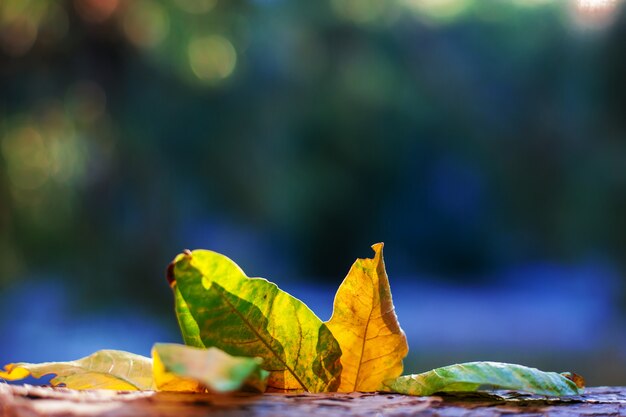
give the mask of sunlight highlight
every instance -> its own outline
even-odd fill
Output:
[[[615,0],[578,0],[578,5],[579,9],[592,11],[606,9],[610,8],[610,9],[614,8],[615,4]]]
[[[572,11],[574,22],[579,26],[583,28],[604,28],[610,25],[614,20],[618,4],[618,0],[577,0],[575,6]]]

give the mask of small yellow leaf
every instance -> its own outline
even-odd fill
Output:
[[[52,362],[36,364],[30,363],[16,363],[5,365],[4,371],[0,370],[0,378],[13,381],[23,379],[31,375],[36,378],[51,374],[57,375],[50,382],[52,386],[64,385],[69,388],[80,390],[91,389],[134,390],[148,390],[153,388],[152,373],[152,361],[148,358],[123,351],[109,350],[101,350],[89,356],[75,361],[61,362]]]
[[[260,369],[262,360],[258,358],[240,357],[231,356],[217,348],[202,349],[183,345],[159,343],[152,348],[154,378],[157,389],[164,391],[204,391],[204,386],[214,392],[229,392],[238,390],[245,386],[260,392],[265,391],[268,372]]]
[[[383,381],[400,375],[403,369],[402,360],[408,352],[406,337],[399,325],[394,309],[388,280],[383,259],[383,244],[379,243],[372,246],[375,252],[374,259],[357,259],[339,288],[334,301],[333,315],[327,324],[342,349],[341,361],[343,368],[338,392],[369,391],[380,390]]]

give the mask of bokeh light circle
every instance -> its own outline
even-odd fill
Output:
[[[129,9],[126,11],[123,22],[123,26],[124,32],[131,43],[140,48],[151,48],[157,46],[166,38],[169,33],[170,25],[169,15],[163,6],[155,2],[149,1],[136,1],[129,4]]]
[[[193,38],[189,43],[187,49],[190,67],[198,79],[205,81],[218,81],[228,77],[234,70],[236,65],[237,57],[235,49],[231,42],[224,37],[217,35]]]

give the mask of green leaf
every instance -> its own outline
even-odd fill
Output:
[[[269,371],[268,390],[279,391],[306,391],[313,392],[336,391],[340,381],[341,366],[340,362],[341,350],[336,340],[326,325],[303,303],[263,278],[248,278],[240,268],[230,259],[213,251],[197,250],[177,256],[168,270],[168,278],[175,294],[176,312],[185,342],[196,347],[217,347],[232,355],[239,356],[259,357],[263,359],[263,368]]]
[[[244,386],[259,392],[265,391],[268,372],[261,369],[260,365],[262,361],[260,358],[234,357],[216,348],[202,349],[176,344],[159,344],[154,345],[152,352],[154,367],[154,378],[157,389],[168,391],[197,391],[197,382],[214,392],[229,392],[238,390]]]
[[[38,364],[28,363],[16,363],[5,365],[5,371],[0,371],[0,377],[9,380],[18,380],[23,379],[31,375],[36,378],[51,374],[57,374],[51,381],[51,385],[57,386],[62,384],[69,388],[80,390],[89,389],[136,390],[148,390],[153,389],[152,362],[150,358],[122,351],[112,350],[101,350],[89,356],[75,361],[42,363]]]
[[[384,382],[385,391],[421,396],[431,395],[437,392],[470,392],[485,389],[501,389],[521,391],[535,394],[551,396],[566,396],[577,395],[581,393],[575,383],[562,374],[551,372],[544,372],[537,369],[518,365],[493,362],[469,362],[471,363],[457,364],[435,369],[421,374],[401,376]]]
[[[176,315],[184,342],[187,345],[197,347],[205,347],[200,337],[198,326],[178,288],[177,287],[173,287],[175,302]]]

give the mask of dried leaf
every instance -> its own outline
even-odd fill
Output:
[[[326,323],[338,341],[343,353],[341,360],[343,368],[341,375],[341,382],[338,391],[342,392],[365,391],[374,391],[380,389],[382,381],[399,376],[402,372],[403,366],[402,361],[408,352],[408,346],[405,334],[400,327],[394,308],[389,284],[383,258],[383,244],[379,243],[372,246],[375,252],[374,259],[357,259],[339,288],[335,297],[332,318]]]
[[[577,387],[581,389],[585,387],[585,381],[584,377],[578,374],[571,372],[562,372],[561,375],[572,381]]]
[[[136,390],[148,390],[153,389],[152,362],[149,358],[126,352],[114,350],[101,350],[89,356],[75,361],[61,362],[52,362],[36,364],[30,363],[16,363],[5,365],[5,371],[0,371],[0,378],[13,381],[23,379],[31,375],[36,378],[51,374],[57,375],[50,381],[53,386],[63,385],[69,388],[80,390],[89,389]]]
[[[238,390],[245,386],[258,392],[265,392],[268,372],[259,368],[262,360],[258,358],[234,357],[216,348],[202,349],[176,344],[155,344],[152,350],[154,375],[155,382],[157,389],[164,391],[203,391],[205,387],[214,392],[230,392]]]
[[[281,290],[274,284],[262,278],[248,278],[234,262],[221,254],[204,250],[181,253],[168,268],[168,278],[175,294],[176,311],[185,342],[198,347],[217,347],[234,356],[259,357],[263,359],[263,368],[269,371],[268,390],[277,391],[307,391],[314,392],[335,391],[339,384],[341,349],[328,328],[304,303]]]
[[[519,391],[548,396],[566,396],[577,395],[582,392],[575,383],[561,374],[553,372],[544,372],[537,369],[518,365],[493,362],[469,362],[471,363],[458,364],[435,369],[421,374],[401,376],[384,382],[385,391],[411,395],[424,396],[431,395],[438,392],[471,392],[483,389],[502,389]]]

